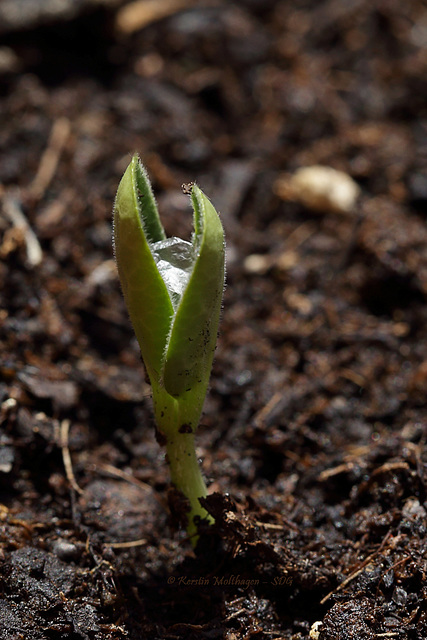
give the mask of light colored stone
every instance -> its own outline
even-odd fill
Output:
[[[333,211],[341,213],[350,213],[353,209],[360,193],[360,188],[348,174],[326,166],[315,165],[298,169],[292,176],[283,176],[278,179],[275,185],[275,191],[282,199],[298,201],[309,209],[324,212]]]

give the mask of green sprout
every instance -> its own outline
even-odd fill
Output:
[[[216,343],[224,284],[225,260],[224,232],[218,214],[209,200],[196,185],[190,185],[187,190],[191,197],[194,213],[194,231],[190,243],[175,237],[167,238],[160,219],[148,176],[137,155],[132,159],[119,185],[114,208],[114,246],[119,275],[126,304],[152,388],[155,418],[158,430],[165,441],[172,482],[188,499],[190,506],[187,530],[195,546],[197,539],[197,517],[212,523],[213,519],[201,505],[199,499],[207,495],[206,487],[197,461],[194,440],[208,386]]]

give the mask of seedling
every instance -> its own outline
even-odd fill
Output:
[[[114,236],[115,256],[124,297],[152,388],[155,418],[161,438],[165,441],[172,482],[188,499],[190,506],[187,530],[195,545],[197,538],[197,517],[213,522],[211,517],[201,505],[199,499],[206,496],[206,488],[197,460],[194,443],[194,437],[200,418],[208,386],[217,337],[224,282],[225,245],[223,228],[218,215],[210,201],[196,185],[191,185],[186,189],[191,197],[194,213],[194,229],[191,243],[175,237],[167,238],[160,219],[148,176],[136,154],[128,167],[119,185],[114,208]]]

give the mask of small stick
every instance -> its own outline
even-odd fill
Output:
[[[227,622],[239,616],[240,615],[248,612],[246,608],[242,608],[231,614],[225,619],[225,622]]]
[[[78,494],[83,495],[84,491],[80,488],[76,481],[73,470],[72,464],[71,457],[68,445],[68,437],[69,433],[70,421],[68,420],[62,420],[60,427],[60,433],[61,447],[63,460],[66,476],[72,489]]]
[[[387,540],[391,534],[390,530],[386,535],[381,544],[379,548],[368,556],[359,567],[332,591],[325,596],[320,602],[322,605],[334,594],[340,591],[359,575],[370,561],[381,552]]]
[[[147,483],[141,481],[136,478],[132,475],[112,465],[106,464],[98,467],[95,464],[94,471],[100,473],[98,472],[103,472],[111,476],[119,478],[140,489],[144,491],[153,491],[153,497],[162,508],[162,509],[166,509],[166,503],[160,499],[154,489]]]
[[[34,232],[31,228],[22,210],[21,205],[17,191],[12,190],[5,193],[3,200],[3,210],[9,220],[12,224],[14,228],[21,230],[25,241],[27,254],[27,259],[29,266],[34,267],[38,266],[42,260],[43,255],[41,246]]]
[[[136,0],[120,8],[116,17],[116,27],[121,33],[128,34],[132,33],[141,29],[152,23],[174,14],[191,6],[195,3],[194,0],[163,0],[163,3],[156,0]]]
[[[30,195],[37,199],[41,198],[49,185],[56,171],[60,157],[68,139],[71,131],[70,121],[64,117],[59,117],[53,124],[47,146],[41,158],[37,172],[32,182],[29,187],[29,191]]]
[[[141,539],[132,541],[125,542],[109,543],[105,543],[105,546],[109,548],[117,549],[126,548],[132,548],[140,546],[147,544],[147,540],[145,539]]]
[[[256,521],[255,524],[262,527],[266,529],[281,531],[285,529],[285,525],[287,525],[289,529],[290,528],[295,531],[299,531],[298,527],[292,522],[286,518],[282,518],[283,525],[282,523],[281,525],[270,523],[265,523],[261,521]]]
[[[129,483],[133,485],[146,491],[148,490],[152,491],[152,487],[147,483],[141,481],[136,478],[132,475],[112,465],[108,464],[105,464],[98,467],[95,465],[95,471],[100,471],[105,473],[111,476],[120,478]]]
[[[258,428],[274,409],[283,397],[283,393],[279,392],[273,393],[273,395],[267,403],[267,404],[262,407],[253,418],[253,424]]]

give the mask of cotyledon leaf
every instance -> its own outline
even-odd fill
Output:
[[[157,207],[148,176],[146,171],[136,154],[130,163],[133,168],[135,184],[142,226],[148,243],[155,243],[166,239],[166,235],[160,220]]]
[[[172,302],[165,284],[159,272],[150,247],[150,243],[162,241],[166,238],[159,216],[149,181],[136,154],[127,169],[119,185],[114,208],[114,240],[115,254],[123,293],[133,327],[140,346],[142,356],[151,380],[158,383],[167,341],[169,335],[173,313]]]
[[[194,211],[194,229],[193,243],[195,258],[191,274],[175,313],[166,350],[162,375],[164,387],[169,394],[176,397],[201,385],[205,392],[208,384],[217,337],[224,283],[225,269],[225,256],[224,233],[220,219],[215,209],[209,200],[195,184],[192,188],[192,200]]]

